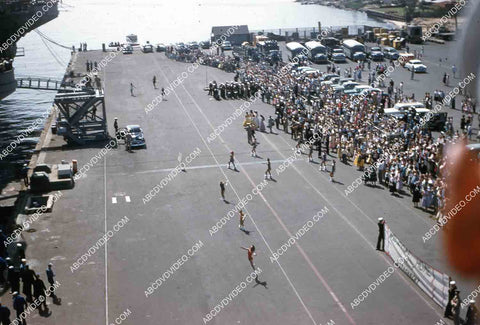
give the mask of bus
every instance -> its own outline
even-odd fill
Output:
[[[312,62],[317,63],[329,61],[326,54],[327,48],[319,42],[315,41],[310,41],[305,43],[305,47],[308,49],[309,53],[309,57]]]
[[[288,57],[290,61],[294,59],[297,56],[302,54],[303,55],[307,56],[308,54],[308,50],[298,42],[291,42],[286,44],[286,47],[288,51]]]
[[[366,46],[362,44],[355,40],[351,39],[348,39],[343,41],[343,47],[345,55],[352,60],[355,61],[361,60],[365,60],[366,56],[365,51],[366,53]]]

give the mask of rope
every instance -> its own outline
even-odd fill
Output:
[[[50,46],[45,40],[42,36],[41,39],[43,43],[44,43],[46,47],[49,51],[53,57],[57,62],[58,63],[63,67],[67,66],[66,65],[54,52],[52,48],[50,48]]]
[[[71,47],[69,47],[62,45],[55,41],[51,39],[40,31],[41,30],[35,29],[34,31],[43,39],[44,39],[58,46],[66,49],[71,50]]]

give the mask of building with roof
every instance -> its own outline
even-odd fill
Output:
[[[228,41],[233,45],[240,45],[244,42],[250,42],[250,35],[249,30],[247,25],[236,25],[234,26],[216,26],[212,27],[211,38],[211,42],[213,43],[220,39],[224,39]]]

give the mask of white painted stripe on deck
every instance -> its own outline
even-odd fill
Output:
[[[292,168],[304,179],[306,183],[310,185],[319,196],[323,198],[354,231],[369,245],[374,253],[375,251],[375,247],[370,240],[365,237],[350,221],[347,217],[336,208],[335,205],[326,198],[317,187],[312,184],[308,179],[297,167],[292,165]],[[443,317],[437,310],[423,295],[423,291],[419,293],[418,287],[414,287],[411,282],[409,278],[401,272],[397,272],[401,279],[435,312],[438,316]],[[336,187],[337,186],[332,186],[333,189],[337,191],[340,195],[354,206],[361,214],[365,216],[366,220],[374,226],[376,223],[369,218],[367,214],[356,204]],[[265,139],[281,156],[282,154],[275,144],[273,144],[263,133],[262,135]],[[390,266],[395,266],[391,259],[384,254],[380,254],[381,258],[385,260]],[[290,145],[282,136],[281,138],[286,144]],[[318,174],[325,179],[327,178],[320,173]]]
[[[227,182],[229,182],[229,179],[224,170],[220,167],[224,166],[220,164],[203,136],[183,103],[180,99],[177,93],[174,91],[173,93],[182,107],[185,113],[188,117],[198,134],[204,144],[209,151]],[[315,325],[317,324],[311,313],[300,295],[288,276],[280,263],[277,258],[276,262],[285,277],[305,310],[309,317]],[[270,246],[263,234],[256,224],[254,219],[245,206],[245,212],[249,215],[251,220],[262,239],[271,253],[273,254],[273,251]],[[238,200],[241,201],[241,199],[232,183],[230,186]],[[185,91],[193,101],[198,108],[198,105],[189,93],[182,84]],[[168,82],[168,79],[162,69],[161,72],[165,80]],[[208,122],[212,128],[211,122],[207,119]],[[219,138],[223,141],[219,135]]]
[[[127,203],[130,203],[131,201],[130,196],[125,196],[125,199]]]
[[[117,202],[117,198],[116,197],[112,197],[112,204],[116,204]]]
[[[164,169],[158,169],[141,171],[134,173],[137,174],[158,173],[165,172],[167,173],[172,171],[176,169],[174,168],[166,168]],[[208,165],[203,165],[187,167],[184,169],[189,170],[201,169],[212,168],[218,168],[218,164],[210,164]],[[266,166],[266,160],[267,159],[263,160],[264,159],[256,161],[251,162],[237,163],[236,161],[236,166],[243,166],[250,165],[265,164]],[[279,163],[283,163],[287,160],[271,160],[272,165],[273,164]],[[297,159],[293,161],[301,160],[303,159]],[[224,163],[225,167],[228,164]],[[131,175],[129,174],[124,174],[127,175]]]

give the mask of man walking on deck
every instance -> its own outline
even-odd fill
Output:
[[[10,325],[11,321],[10,320],[10,311],[8,307],[4,306],[0,303],[0,321],[2,325]]]
[[[265,173],[265,179],[272,179],[271,170],[271,163],[269,158],[267,158],[267,169]]]
[[[23,325],[26,325],[26,321],[24,317],[21,316],[27,306],[27,302],[23,296],[21,296],[17,291],[13,293],[13,307],[16,311],[17,317],[18,320],[22,322]]]
[[[224,202],[225,200],[225,185],[223,181],[220,181],[220,184],[221,198]]]
[[[380,251],[384,251],[384,247],[385,229],[385,223],[384,219],[380,217],[379,219],[378,217],[378,224],[379,232],[377,241],[377,245],[376,249]]]
[[[156,76],[153,76],[153,82],[152,80],[154,88],[155,89],[157,89],[157,81]]]
[[[162,87],[161,92],[162,100],[163,102],[166,95],[165,90],[165,89]]]
[[[233,150],[230,154],[230,157],[228,163],[228,169],[230,169],[231,164],[233,165],[233,169],[236,170],[234,155],[234,154]]]
[[[134,83],[130,83],[130,92],[132,97],[136,97],[134,95],[133,89],[137,88],[132,84]]]
[[[48,267],[46,271],[47,279],[47,280],[52,288],[54,285],[55,279],[54,281],[55,274],[52,268],[53,264],[49,262]],[[51,295],[54,300],[56,299],[56,296],[53,291],[51,294]]]
[[[118,119],[116,116],[114,119],[114,126],[115,132],[115,136],[117,136],[118,130]]]

